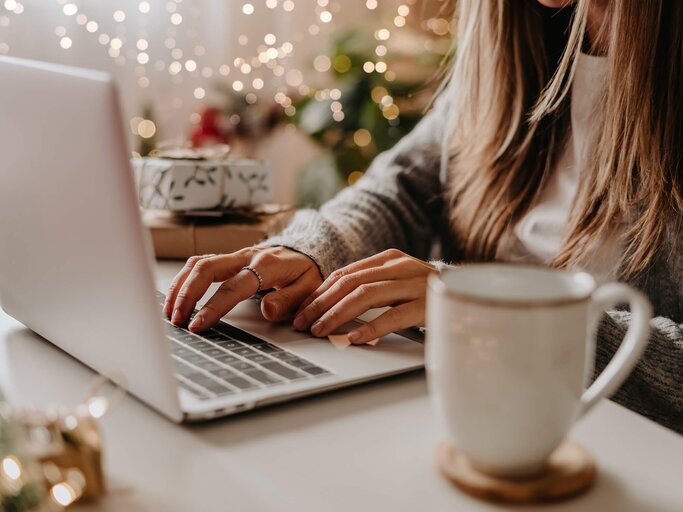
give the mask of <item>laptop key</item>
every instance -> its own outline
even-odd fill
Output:
[[[268,355],[270,355],[270,356],[280,360],[288,362],[291,359],[297,357],[293,354],[285,351],[280,351],[278,352],[274,352]]]
[[[318,376],[316,375],[321,375],[329,373],[328,371],[322,368],[315,366],[311,366],[307,367],[301,368],[303,371],[311,375]]]
[[[293,366],[297,368],[303,368],[307,367],[314,366],[313,364],[308,361],[301,358],[295,356],[285,361],[287,364]]]
[[[211,374],[216,377],[222,380],[227,380],[234,377],[237,377],[237,374],[231,370],[220,367],[216,369],[211,371]]]
[[[196,369],[188,365],[176,360],[175,371],[178,374],[185,377],[190,377],[194,375],[200,374],[199,370]]]
[[[232,389],[222,384],[218,383],[214,383],[206,386],[209,391],[217,395],[222,396],[234,393]]]
[[[246,371],[245,374],[263,384],[273,384],[281,382],[281,380],[275,377],[271,376],[260,370],[257,369],[255,370]]]
[[[226,353],[222,350],[218,348],[210,348],[206,350],[202,350],[203,353],[210,357],[215,358],[224,354]]]
[[[179,357],[184,358],[188,356],[193,353],[193,351],[187,348],[185,348],[181,346],[175,345],[173,348],[173,353]]]
[[[225,335],[219,332],[212,330],[201,334],[201,337],[211,340],[223,340],[228,339]]]
[[[232,349],[231,351],[239,355],[244,357],[248,357],[251,355],[258,355],[258,353],[251,349],[247,347],[242,347],[240,348]]]
[[[235,377],[225,380],[230,384],[242,390],[248,390],[257,387],[255,384],[241,377]]]
[[[263,352],[271,354],[277,352],[282,352],[282,349],[278,347],[268,343],[266,343],[253,347]]]
[[[248,370],[256,369],[258,368],[254,365],[247,362],[242,361],[238,361],[229,365],[230,367],[240,371],[244,372]]]
[[[209,372],[213,372],[221,369],[222,367],[215,362],[207,359],[205,360],[197,363],[197,366]]]
[[[201,352],[205,352],[210,349],[213,348],[211,344],[207,342],[203,341],[197,341],[195,342],[189,343],[186,345],[197,351]]]
[[[224,353],[216,357],[215,359],[221,363],[230,366],[241,361],[241,360],[234,356],[229,354]]]
[[[254,354],[250,354],[243,356],[245,357],[251,361],[252,361],[256,363],[261,364],[272,361],[271,359],[264,355],[256,353],[252,353]]]
[[[282,377],[289,380],[294,380],[304,378],[307,376],[302,373],[292,369],[288,368],[281,364],[276,362],[270,362],[260,365],[263,367],[272,372],[273,372]]]
[[[237,341],[229,339],[222,339],[224,340],[215,341],[215,344],[219,346],[224,349],[231,350],[243,347],[245,346]]]
[[[196,353],[192,353],[192,354],[185,357],[183,359],[188,362],[195,365],[199,363],[208,360],[203,356],[201,355]]]

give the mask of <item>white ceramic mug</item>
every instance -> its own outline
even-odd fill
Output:
[[[597,287],[594,278],[588,274],[509,264],[474,264],[455,268],[430,277],[427,301],[426,345],[429,388],[437,411],[454,445],[481,471],[497,476],[520,477],[539,472],[548,457],[564,438],[573,423],[601,399],[614,393],[637,363],[647,344],[652,308],[643,294],[624,284],[612,283]],[[590,388],[584,389],[592,376],[595,351],[595,331],[603,310],[628,302],[633,316],[622,344],[611,361]]]

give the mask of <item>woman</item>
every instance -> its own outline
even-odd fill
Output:
[[[348,334],[351,342],[362,343],[389,332],[424,324],[426,279],[445,263],[426,262],[437,239],[444,262],[485,261],[521,261],[589,271],[602,280],[622,279],[647,293],[655,309],[650,345],[643,359],[616,397],[619,402],[683,434],[683,4],[677,0],[563,0],[461,0],[458,5],[457,42],[453,70],[433,109],[413,132],[391,150],[379,156],[363,178],[317,211],[301,210],[286,230],[263,244],[232,254],[191,258],[172,283],[165,310],[175,324],[186,322],[196,303],[212,282],[224,282],[188,327],[196,332],[207,328],[238,303],[261,289],[275,288],[261,302],[265,319],[279,321],[292,317],[294,327],[321,337],[372,307],[391,306],[382,316]],[[596,372],[608,362],[629,324],[630,312],[616,309],[604,317],[599,328]]]

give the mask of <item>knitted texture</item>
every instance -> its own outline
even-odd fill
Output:
[[[444,185],[439,178],[443,127],[447,126],[448,100],[443,97],[436,102],[435,107],[409,135],[405,137],[392,149],[378,156],[364,176],[354,186],[348,187],[318,210],[299,211],[285,230],[264,242],[263,246],[285,246],[309,256],[316,262],[324,279],[336,269],[389,248],[396,248],[421,259],[429,260],[434,242],[440,242],[442,260],[457,264],[457,257],[448,228]],[[680,215],[668,221],[668,234],[652,266],[628,283],[644,292],[652,302],[656,318],[651,323],[652,333],[647,351],[628,380],[615,395],[614,400],[678,432],[683,433],[683,313],[683,220]],[[601,371],[620,343],[629,324],[630,312],[617,310],[609,312],[599,326],[595,371]]]

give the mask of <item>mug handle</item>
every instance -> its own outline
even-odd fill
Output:
[[[620,283],[609,283],[598,288],[592,295],[591,306],[598,322],[604,311],[621,303],[628,303],[632,314],[630,324],[622,342],[612,359],[593,383],[582,395],[579,417],[589,411],[601,398],[608,397],[615,392],[631,372],[644,352],[649,340],[649,321],[652,316],[652,307],[647,297],[642,293],[627,285]]]

